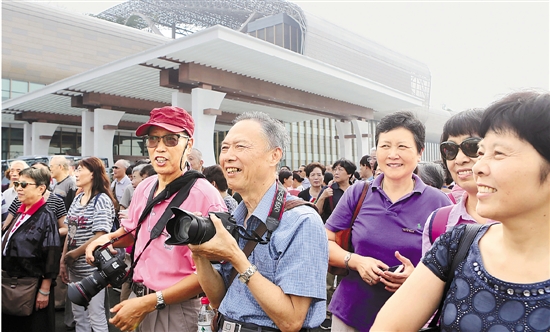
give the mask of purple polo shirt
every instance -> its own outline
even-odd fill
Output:
[[[446,194],[439,190],[424,184],[418,176],[412,175],[416,182],[415,186],[412,192],[393,203],[380,186],[384,175],[380,174],[374,181],[368,191],[352,230],[352,243],[357,254],[372,257],[382,261],[389,266],[402,264],[395,257],[394,252],[398,251],[416,266],[421,258],[422,236],[424,225],[431,212],[440,207],[450,205],[450,201]],[[350,274],[342,279],[333,296],[328,309],[346,324],[362,331],[369,331],[379,310],[393,293],[386,291],[382,283],[370,286],[362,280],[358,272],[350,270]],[[348,227],[365,182],[361,182],[355,184],[346,191],[324,226],[329,230],[335,232]]]

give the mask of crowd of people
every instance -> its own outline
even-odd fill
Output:
[[[222,141],[218,165],[204,165],[201,152],[194,147],[195,121],[184,109],[168,106],[152,110],[148,121],[136,130],[148,149],[149,159],[137,161],[116,160],[111,181],[101,160],[91,156],[74,165],[62,156],[54,156],[48,164],[27,165],[22,161],[12,162],[9,169],[10,187],[3,192],[2,259],[3,278],[39,277],[33,312],[25,317],[2,313],[2,328],[7,331],[52,331],[54,307],[65,306],[65,325],[77,331],[108,331],[109,322],[122,331],[197,331],[200,298],[206,296],[217,313],[212,329],[223,331],[308,331],[318,328],[340,332],[420,330],[440,308],[441,331],[550,331],[550,93],[528,91],[511,94],[483,109],[466,110],[451,117],[444,125],[440,143],[441,161],[421,162],[425,139],[425,126],[409,111],[389,113],[376,125],[375,148],[356,162],[342,158],[327,166],[315,161],[294,170],[280,164],[290,140],[283,124],[262,112],[242,113]],[[66,284],[83,281],[98,269],[94,252],[99,246],[123,258],[130,270],[117,305],[109,309],[105,288],[89,299],[87,309],[66,299]],[[166,227],[177,208],[207,219],[214,231],[208,239],[178,243]],[[453,271],[452,264],[468,225],[482,225],[462,262]],[[342,249],[337,240],[338,233],[351,227],[351,250]],[[348,269],[346,276],[335,276],[327,272],[329,265]],[[233,226],[229,227],[223,213],[230,213]],[[187,227],[187,232],[206,232],[200,228]],[[452,280],[447,292],[446,280]]]

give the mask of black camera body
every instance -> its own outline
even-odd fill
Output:
[[[109,284],[115,287],[121,287],[126,278],[126,271],[127,265],[122,258],[116,256],[111,253],[108,247],[102,249],[99,247],[93,251],[94,259],[94,264],[98,269],[91,275],[78,282],[69,284],[68,289],[68,298],[75,304],[86,307],[90,301],[92,297],[98,293]]]
[[[175,215],[167,222],[166,231],[170,234],[170,238],[165,241],[166,244],[173,245],[200,244],[209,241],[217,233],[214,225],[209,217],[200,217],[177,207],[172,207],[172,211]],[[235,219],[228,213],[224,212],[212,212],[219,218],[220,218],[224,226],[237,241],[239,237],[239,227],[236,223]]]

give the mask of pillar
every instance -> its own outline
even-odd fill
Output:
[[[82,119],[81,148],[81,156],[86,157],[93,156],[94,150],[94,132],[91,130],[94,126],[94,115],[93,110],[83,110],[81,115]]]
[[[194,88],[191,93],[191,109],[188,108],[189,96],[179,92],[174,92],[172,99],[173,103],[176,102],[175,106],[181,107],[191,112],[193,118],[195,123],[194,142],[194,147],[201,151],[203,158],[205,167],[216,164],[215,154],[220,152],[214,150],[214,131],[217,115],[222,113],[211,112],[204,110],[219,110],[222,102],[226,94],[224,93],[201,88]]]
[[[24,156],[28,156],[32,154],[32,124],[27,122],[26,121],[23,125],[23,154]]]
[[[335,123],[337,132],[339,138],[338,142],[339,146],[339,158],[344,158],[356,162],[353,160],[352,143],[350,136],[352,135],[352,128],[350,122],[338,121]]]
[[[52,137],[56,130],[59,125],[57,124],[47,123],[35,122],[30,126],[32,127],[31,132],[32,141],[31,148],[31,155],[49,155],[49,148]]]
[[[113,141],[116,129],[118,128],[118,124],[125,112],[101,109],[95,109],[93,117],[94,129],[93,142],[93,156],[109,158],[109,165],[113,165]]]
[[[355,119],[351,121],[351,123],[353,128],[356,136],[356,143],[357,155],[356,153],[358,159],[365,155],[370,154],[369,138],[368,133],[369,135],[369,123],[365,121]]]

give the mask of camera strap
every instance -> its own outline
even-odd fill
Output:
[[[248,240],[243,249],[243,251],[248,259],[255,247],[258,243],[267,244],[270,240],[272,234],[276,229],[278,227],[284,212],[291,209],[302,205],[306,205],[312,208],[316,211],[318,211],[316,206],[313,203],[305,201],[301,199],[296,199],[287,201],[286,198],[287,192],[281,184],[277,181],[277,189],[273,199],[272,205],[268,216],[265,223],[261,222],[260,223],[253,232],[261,240],[266,230],[268,233],[265,240],[259,241]],[[238,272],[233,266],[228,281],[229,288]]]
[[[155,205],[170,198],[173,194],[177,192],[174,198],[170,201],[169,205],[151,231],[150,238],[137,258],[134,260],[135,249],[131,254],[132,265],[127,272],[126,277],[131,275],[143,253],[153,240],[159,237],[162,233],[168,221],[173,215],[171,208],[180,206],[188,197],[191,189],[198,178],[204,178],[203,174],[197,171],[192,170],[188,170],[180,177],[169,183],[164,190],[155,196],[153,195],[158,187],[158,179],[151,191],[146,206],[142,212],[138,222],[137,227],[123,235],[110,241],[107,245],[115,242],[131,233],[135,230],[134,244],[137,240],[139,232],[144,221]]]

